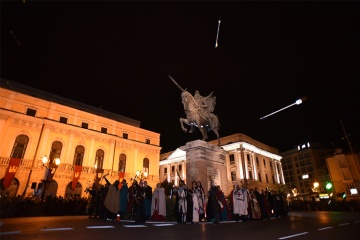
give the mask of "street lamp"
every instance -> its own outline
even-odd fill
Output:
[[[315,182],[313,183],[314,189],[314,191],[317,192],[319,184],[319,182]]]
[[[44,156],[42,159],[43,165],[46,169],[44,179],[40,181],[44,182],[43,183],[43,189],[41,197],[41,201],[43,201],[45,196],[46,187],[49,182],[51,182],[54,175],[58,166],[60,163],[61,162],[59,158],[54,159],[55,163],[56,164],[50,163],[49,164],[49,160],[47,156]]]

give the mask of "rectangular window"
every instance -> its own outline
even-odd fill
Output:
[[[234,154],[230,154],[229,156],[230,164],[231,165],[235,164],[235,159]]]
[[[263,161],[265,168],[266,166],[266,162],[264,158]]]
[[[261,175],[260,171],[258,174],[258,178],[259,182],[262,182]]]
[[[64,117],[60,117],[60,123],[62,123],[67,124],[68,118]]]
[[[266,173],[265,177],[266,175],[266,183],[269,183],[268,176]]]
[[[258,167],[259,165],[259,161],[257,156],[256,158],[256,163]]]
[[[35,117],[36,115],[37,110],[29,108],[28,108],[26,112],[26,115],[33,116]]]
[[[101,133],[105,133],[106,135],[107,131],[107,128],[103,127],[101,127]]]
[[[164,174],[167,174],[167,167],[165,167],[164,170]]]
[[[175,170],[175,167],[173,165],[171,168],[171,169],[172,174]]]
[[[147,139],[145,140],[146,144],[150,144],[150,139]]]
[[[127,133],[123,133],[123,137],[124,139],[128,139],[128,134]]]
[[[252,180],[253,180],[253,176],[252,171],[249,171],[249,179]]]
[[[87,129],[88,129],[88,123],[82,122],[81,127]]]
[[[179,170],[181,173],[182,169],[182,165],[179,165]]]

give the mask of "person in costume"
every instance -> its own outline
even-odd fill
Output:
[[[197,181],[197,188],[199,192],[199,217],[200,221],[205,221],[205,213],[206,201],[205,192],[200,181]]]
[[[152,220],[157,221],[165,221],[166,219],[166,203],[165,190],[161,185],[160,183],[157,183],[156,187],[152,195],[151,213],[152,219]]]
[[[176,192],[176,196],[178,211],[178,221],[181,223],[186,223],[187,209],[187,196],[188,192],[184,181],[180,179],[179,186]]]
[[[236,186],[233,192],[233,213],[235,216],[235,220],[237,223],[240,219],[241,220],[244,222],[246,221],[246,217],[248,214],[248,206],[247,189],[245,188],[241,188],[239,184],[236,184]]]
[[[269,219],[269,217],[265,204],[266,204],[265,201],[265,196],[262,192],[262,190],[261,189],[261,193],[258,187],[255,187],[255,189],[254,194],[255,194],[259,204],[261,213],[261,219]]]
[[[231,220],[232,215],[231,213],[228,205],[226,199],[224,192],[221,189],[219,185],[218,188],[218,193],[217,197],[218,199],[221,203],[220,207],[220,217],[222,221],[227,221]]]
[[[196,181],[192,181],[192,186],[190,190],[189,188],[189,196],[191,196],[191,208],[190,210],[191,214],[190,219],[192,224],[196,223],[197,224],[199,223],[200,219],[199,217],[200,213],[200,201],[201,203],[200,194],[200,190],[197,185],[197,183]]]
[[[127,211],[128,197],[128,188],[127,183],[125,179],[123,179],[121,183],[122,185],[122,186],[119,193],[120,195],[120,202],[119,209],[120,217],[121,219],[125,219],[126,209]]]
[[[104,206],[105,206],[107,211],[106,212],[104,219],[105,220],[109,219],[115,221],[117,215],[119,211],[119,188],[118,190],[119,181],[117,180],[115,181],[114,181],[112,185],[110,185],[104,202]]]
[[[151,216],[151,212],[152,198],[152,188],[149,184],[148,186],[148,183],[145,179],[144,183],[145,199],[144,198],[145,210],[146,220],[149,220]]]
[[[207,214],[208,221],[210,221],[216,224],[220,223],[221,219],[220,218],[220,207],[219,202],[217,198],[218,192],[218,188],[215,184],[213,180],[211,180],[209,192],[208,190],[208,201],[206,214]]]
[[[259,203],[252,187],[249,191],[249,206],[251,218],[254,220],[258,220],[261,219],[261,212]]]
[[[145,223],[146,219],[145,206],[145,194],[144,183],[143,181],[139,181],[141,182],[137,185],[136,186],[134,197],[135,197],[135,203],[134,201],[136,211],[135,222],[136,223],[141,223],[139,224]]]

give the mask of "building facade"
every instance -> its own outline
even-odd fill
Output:
[[[225,195],[229,194],[233,188],[234,184],[241,183],[247,184],[248,189],[257,187],[264,190],[268,188],[276,190],[283,189],[285,185],[285,181],[281,163],[281,157],[278,150],[241,133],[237,133],[232,135],[220,138],[220,145],[225,151],[226,179],[228,180],[220,186]],[[159,177],[161,181],[166,180],[178,186],[180,178],[184,180],[189,187],[191,183],[186,182],[187,171],[192,167],[187,166],[186,152],[179,148],[174,151],[161,154],[160,159],[160,168]],[[209,142],[217,146],[217,139]],[[203,186],[208,184],[203,184]]]
[[[302,198],[302,200],[309,200],[316,197],[320,194],[327,194],[326,185],[331,181],[326,164],[326,157],[330,156],[334,154],[334,148],[326,146],[320,143],[308,142],[297,146],[296,148],[280,153],[282,157],[282,168],[284,172],[284,175],[287,188],[292,190],[292,197],[298,198]]]
[[[340,149],[336,149],[335,154],[326,158],[326,163],[328,168],[331,181],[333,185],[333,192],[336,198],[340,200],[345,199],[348,201],[355,200],[360,200],[359,194],[360,184],[360,164],[359,162],[360,158],[360,154],[350,153],[345,153]]]
[[[44,197],[49,195],[64,196],[70,194],[82,197],[86,196],[85,189],[95,183],[105,184],[104,175],[111,182],[123,178],[129,181],[136,176],[137,170],[153,188],[159,180],[160,134],[139,127],[142,122],[55,95],[14,82],[1,79],[0,90],[0,177],[1,185],[0,194],[30,196],[36,196],[40,194]],[[60,162],[59,166],[54,163],[58,161]],[[43,159],[48,160],[44,164]]]

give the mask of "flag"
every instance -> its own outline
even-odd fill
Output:
[[[81,172],[82,170],[82,166],[79,166],[75,165],[75,169],[72,183],[72,190],[74,191],[76,188],[77,183],[80,177]]]
[[[124,179],[125,173],[126,172],[119,172],[119,181],[122,179]]]
[[[9,162],[9,165],[6,171],[4,179],[2,183],[2,185],[6,188],[10,187],[12,181],[17,171],[20,164],[21,160],[20,158],[11,158]]]

